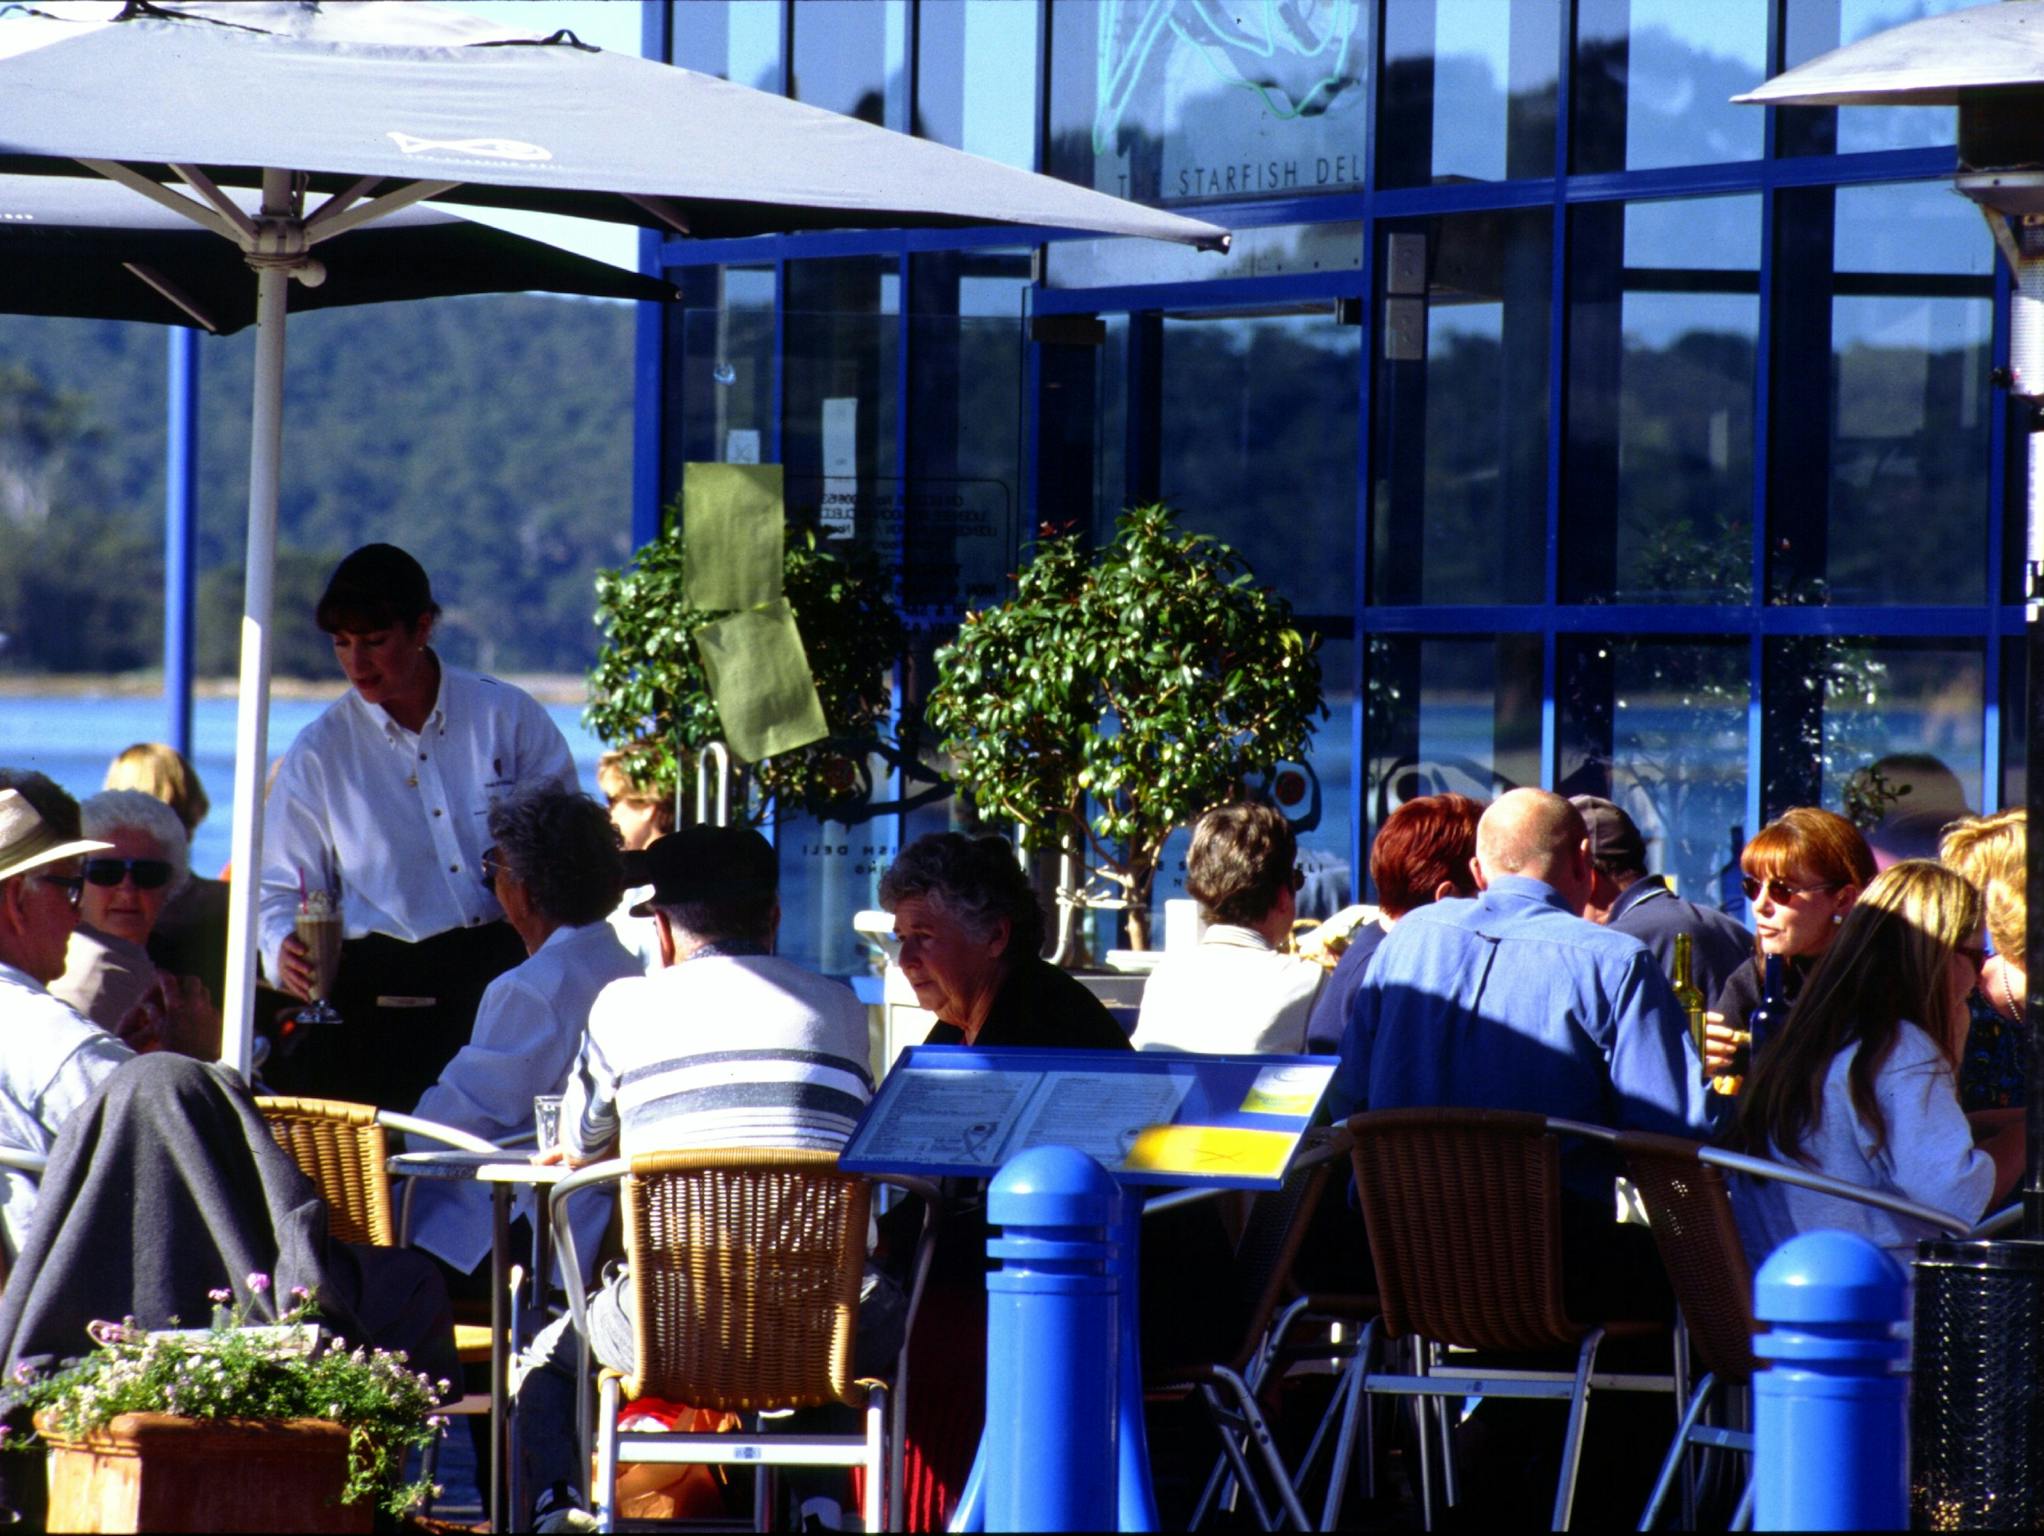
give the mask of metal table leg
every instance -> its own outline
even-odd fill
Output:
[[[508,1280],[506,1250],[509,1238],[509,1184],[494,1182],[490,1185],[492,1204],[490,1437],[488,1512],[490,1531],[500,1533],[509,1529],[506,1517],[508,1458],[508,1408],[506,1388],[508,1369]]]

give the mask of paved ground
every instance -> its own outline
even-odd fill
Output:
[[[482,1478],[467,1425],[456,1419],[442,1434],[435,1479],[444,1492],[431,1505],[431,1517],[437,1521],[481,1526],[485,1518],[484,1501],[479,1489]]]

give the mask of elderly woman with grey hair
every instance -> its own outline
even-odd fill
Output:
[[[85,860],[79,923],[69,942],[65,973],[49,990],[83,1015],[142,1050],[157,1045],[196,1055],[217,1055],[219,1030],[218,1010],[199,980],[161,973],[146,951],[149,937],[165,907],[189,880],[186,830],[174,810],[160,799],[139,790],[107,790],[85,799],[79,807],[84,836],[113,846]]]
[[[1041,908],[1006,839],[949,832],[926,835],[907,847],[880,880],[880,905],[894,915],[900,967],[922,1006],[938,1017],[926,1043],[947,1044],[1127,1049],[1127,1036],[1100,1002],[1071,976],[1039,958],[1045,931]]]
[[[1129,1049],[1128,1037],[1101,1003],[1075,979],[1039,958],[1045,932],[1042,912],[1009,842],[999,837],[946,832],[926,835],[908,846],[880,880],[879,901],[894,917],[900,965],[920,1004],[939,1020],[926,1038],[929,1044]],[[944,1529],[977,1447],[985,1402],[985,1228],[976,1194],[955,1193],[953,1207],[939,1228],[935,1256],[912,1332],[910,1352],[917,1389],[907,1400],[905,1486],[910,1529]],[[881,1223],[889,1264],[902,1264],[913,1248],[919,1201],[897,1205]]]
[[[485,877],[529,957],[491,982],[481,998],[472,1035],[417,1101],[416,1114],[501,1143],[533,1134],[535,1096],[560,1094],[574,1062],[596,997],[610,982],[643,974],[640,962],[621,944],[608,921],[625,883],[619,837],[605,808],[584,794],[544,786],[496,803],[488,814],[489,847],[482,859]],[[444,1262],[452,1294],[487,1296],[491,1222],[489,1198],[480,1185],[442,1183],[420,1188],[415,1194],[413,1242]],[[592,1252],[601,1230],[601,1203],[589,1202],[596,1226],[577,1225],[583,1253]]]

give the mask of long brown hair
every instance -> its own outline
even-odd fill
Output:
[[[1901,861],[1875,878],[1852,909],[1798,997],[1785,1027],[1761,1049],[1739,1100],[1738,1136],[1749,1151],[1799,1156],[1802,1142],[1820,1119],[1824,1085],[1838,1053],[1857,1046],[1847,1075],[1854,1109],[1873,1134],[1876,1150],[1885,1145],[1888,1127],[1873,1092],[1877,1075],[1895,1046],[1903,1019],[1919,1024],[1956,1067],[1957,1039],[1949,1013],[1945,980],[1952,953],[1980,930],[1983,901],[1971,883],[1932,860]]]

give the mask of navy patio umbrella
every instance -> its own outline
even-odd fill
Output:
[[[45,4],[0,24],[0,173],[75,175],[81,166],[230,240],[254,269],[258,328],[232,858],[238,871],[259,869],[287,284],[323,280],[349,257],[349,243],[326,252],[324,243],[428,199],[582,215],[709,239],[825,228],[1002,225],[1155,238],[1225,250],[1227,231],[672,66],[591,48],[564,32],[542,37],[447,7],[382,0],[158,4],[131,0],[124,4]],[[223,1059],[247,1071],[251,1039],[256,881],[236,881],[230,928]],[[233,200],[230,188],[260,190],[260,211],[252,217]]]

